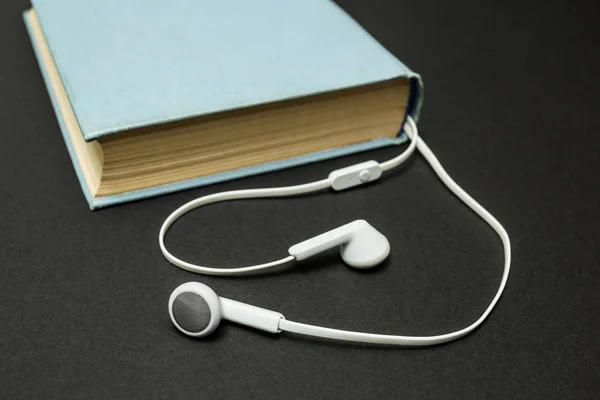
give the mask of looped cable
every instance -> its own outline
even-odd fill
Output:
[[[259,270],[263,270],[291,262],[296,259],[292,256],[288,256],[279,260],[257,265],[233,268],[221,268],[207,267],[193,264],[180,259],[169,252],[165,245],[165,237],[170,227],[183,215],[197,208],[214,203],[233,200],[295,196],[304,194],[317,192],[332,187],[329,178],[317,181],[294,186],[228,191],[204,196],[184,204],[167,217],[162,226],[159,233],[159,245],[162,253],[169,262],[178,267],[195,273],[208,275],[229,276],[238,275]],[[398,166],[409,158],[413,153],[416,147],[416,142],[412,139],[418,136],[418,131],[412,118],[408,116],[404,129],[411,141],[408,148],[398,156],[382,164],[382,170],[388,170]]]
[[[488,224],[499,236],[504,248],[504,269],[498,291],[485,311],[475,322],[463,329],[446,334],[431,336],[402,336],[367,333],[341,330],[300,323],[281,318],[279,325],[279,330],[305,335],[340,340],[382,344],[416,346],[432,345],[455,340],[475,330],[489,315],[498,301],[506,285],[510,271],[511,257],[511,247],[508,234],[502,225],[486,210],[469,195],[449,176],[433,153],[420,137],[414,120],[408,115],[404,129],[411,142],[408,148],[400,155],[380,165],[382,171],[388,171],[398,166],[408,159],[414,150],[418,149],[440,179],[448,188],[455,195]],[[196,273],[212,275],[234,275],[269,268],[295,260],[292,255],[277,261],[259,265],[231,269],[209,268],[188,263],[173,256],[165,247],[164,238],[169,228],[179,217],[198,207],[222,201],[257,198],[292,196],[320,191],[332,187],[329,178],[302,185],[265,189],[256,189],[232,191],[208,195],[192,201],[180,207],[167,218],[160,229],[159,242],[162,253],[170,262],[179,267]]]

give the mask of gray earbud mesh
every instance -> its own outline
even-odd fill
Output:
[[[209,305],[201,296],[196,293],[190,292],[184,292],[176,296],[173,302],[172,309],[173,317],[179,326],[188,332],[193,333],[199,333],[203,331],[208,327],[211,320],[211,311]]]

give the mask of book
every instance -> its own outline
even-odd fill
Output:
[[[400,131],[407,114],[417,118],[422,99],[422,79],[389,52],[331,0],[209,0],[205,1],[189,0],[32,0],[32,8],[23,15],[70,156],[91,209],[276,170],[402,142],[406,139]]]

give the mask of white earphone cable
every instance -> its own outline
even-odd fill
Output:
[[[428,162],[440,179],[448,188],[453,193],[487,223],[498,235],[504,247],[504,269],[498,291],[485,311],[475,322],[463,329],[442,335],[418,337],[377,334],[340,330],[305,324],[283,319],[279,323],[279,330],[311,336],[340,340],[370,343],[416,346],[437,344],[457,339],[473,331],[486,319],[498,301],[506,285],[510,269],[511,259],[511,248],[508,234],[501,224],[486,210],[470,196],[449,176],[433,153],[420,137],[414,120],[408,115],[404,129],[411,142],[408,148],[400,155],[379,165],[382,171],[387,171],[399,166],[409,158],[416,148]],[[202,197],[189,202],[174,211],[164,222],[159,232],[159,243],[162,253],[172,264],[192,272],[211,275],[234,275],[273,267],[295,260],[292,255],[276,261],[252,266],[227,269],[198,266],[179,259],[171,254],[165,247],[164,239],[169,228],[179,217],[198,207],[222,201],[257,198],[292,196],[320,191],[331,187],[331,179],[325,179],[315,182],[293,186],[274,188],[241,190],[218,193]]]
[[[209,195],[195,199],[183,205],[170,214],[164,222],[159,233],[159,245],[162,253],[169,262],[178,267],[196,273],[208,275],[231,276],[270,268],[296,260],[292,255],[279,260],[258,265],[234,268],[215,268],[196,265],[177,258],[166,249],[165,242],[165,237],[169,229],[175,221],[185,214],[199,207],[223,201],[258,198],[285,197],[317,192],[331,187],[331,179],[322,180],[299,185],[283,187],[229,191]],[[382,170],[388,170],[400,165],[410,157],[416,148],[416,141],[412,140],[408,148],[398,156],[382,164]],[[418,137],[418,131],[412,118],[408,117],[405,130],[410,132],[409,138]]]
[[[399,166],[409,159],[414,152],[417,146],[418,141],[414,139],[419,138],[418,129],[414,120],[411,116],[407,116],[405,125],[404,126],[404,130],[407,136],[410,140],[410,144],[406,150],[396,157],[380,164],[382,171],[388,171]]]
[[[401,336],[366,333],[334,329],[299,323],[282,319],[279,326],[281,330],[306,335],[339,340],[381,344],[415,346],[432,345],[455,340],[475,330],[488,316],[498,301],[506,285],[509,275],[511,260],[511,247],[509,237],[503,226],[486,210],[461,188],[447,173],[441,165],[437,158],[422,139],[410,137],[416,144],[420,152],[444,184],[461,200],[488,224],[498,235],[502,242],[504,249],[504,268],[500,284],[496,294],[485,311],[475,322],[463,329],[442,335],[420,337],[416,336]],[[409,136],[414,132],[406,131]]]
[[[167,231],[174,222],[183,215],[196,208],[210,204],[224,201],[257,198],[277,197],[291,196],[315,192],[331,187],[329,181],[326,179],[306,184],[284,187],[261,189],[256,189],[240,190],[223,192],[202,197],[191,201],[178,208],[165,220],[160,230],[159,237],[159,245],[162,252],[169,262],[176,266],[189,271],[201,274],[210,275],[236,275],[273,267],[287,263],[296,260],[292,255],[276,261],[252,266],[233,268],[214,268],[201,266],[189,263],[178,258],[171,254],[166,248],[164,241]]]

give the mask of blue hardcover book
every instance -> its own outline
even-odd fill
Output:
[[[406,114],[417,118],[422,98],[421,79],[372,38],[362,27],[330,0],[95,0],[32,0],[34,7],[23,15],[66,143],[85,196],[92,209],[289,167],[403,142],[401,130]]]

